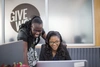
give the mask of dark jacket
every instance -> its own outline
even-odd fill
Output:
[[[28,43],[28,51],[30,47],[36,48],[34,47],[39,43],[40,39],[40,35],[37,39],[38,39],[36,43],[36,38],[34,38],[29,30],[28,31],[26,27],[23,27],[19,29],[18,33],[17,40],[22,40]],[[45,32],[43,28],[42,34],[42,36]]]
[[[39,58],[40,61],[51,60],[53,60],[52,53],[53,52],[49,52],[45,49],[45,45],[42,45],[41,48],[41,50]],[[66,46],[61,47],[63,48],[63,52],[58,52],[56,55],[57,59],[55,60],[71,60],[68,50],[67,51]],[[49,53],[51,54],[48,54]]]

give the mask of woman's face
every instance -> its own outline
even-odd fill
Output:
[[[60,44],[60,40],[58,36],[51,36],[50,41],[49,39],[49,44],[53,51],[56,51],[58,48]]]
[[[39,36],[42,32],[43,25],[42,24],[34,23],[33,23],[31,27],[31,29],[33,36],[37,38],[38,36],[39,38]]]

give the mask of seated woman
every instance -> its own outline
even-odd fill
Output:
[[[63,45],[62,40],[62,38],[59,32],[55,31],[52,31],[48,32],[45,43],[47,44],[43,44],[41,47],[41,50],[39,58],[40,61],[51,60],[71,60],[71,59],[67,50],[66,45]]]

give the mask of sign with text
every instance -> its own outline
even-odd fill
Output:
[[[33,5],[26,3],[22,4],[21,4],[15,7],[12,11],[10,17],[10,22],[13,29],[17,32],[19,28],[19,24],[20,26],[22,23],[26,23],[24,22],[28,20],[31,19],[31,17],[33,17],[35,15],[40,16],[39,12],[36,7],[33,6]]]

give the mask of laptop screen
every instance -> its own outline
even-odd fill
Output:
[[[65,60],[63,61],[38,61],[37,63],[37,67],[87,67],[87,61],[85,60]]]
[[[18,42],[13,42],[0,45],[0,65],[4,64],[8,65],[8,64],[12,65],[15,61],[15,63],[22,62],[23,63],[24,62],[23,58],[24,60],[23,55],[24,57],[23,50],[23,41],[16,41]]]

